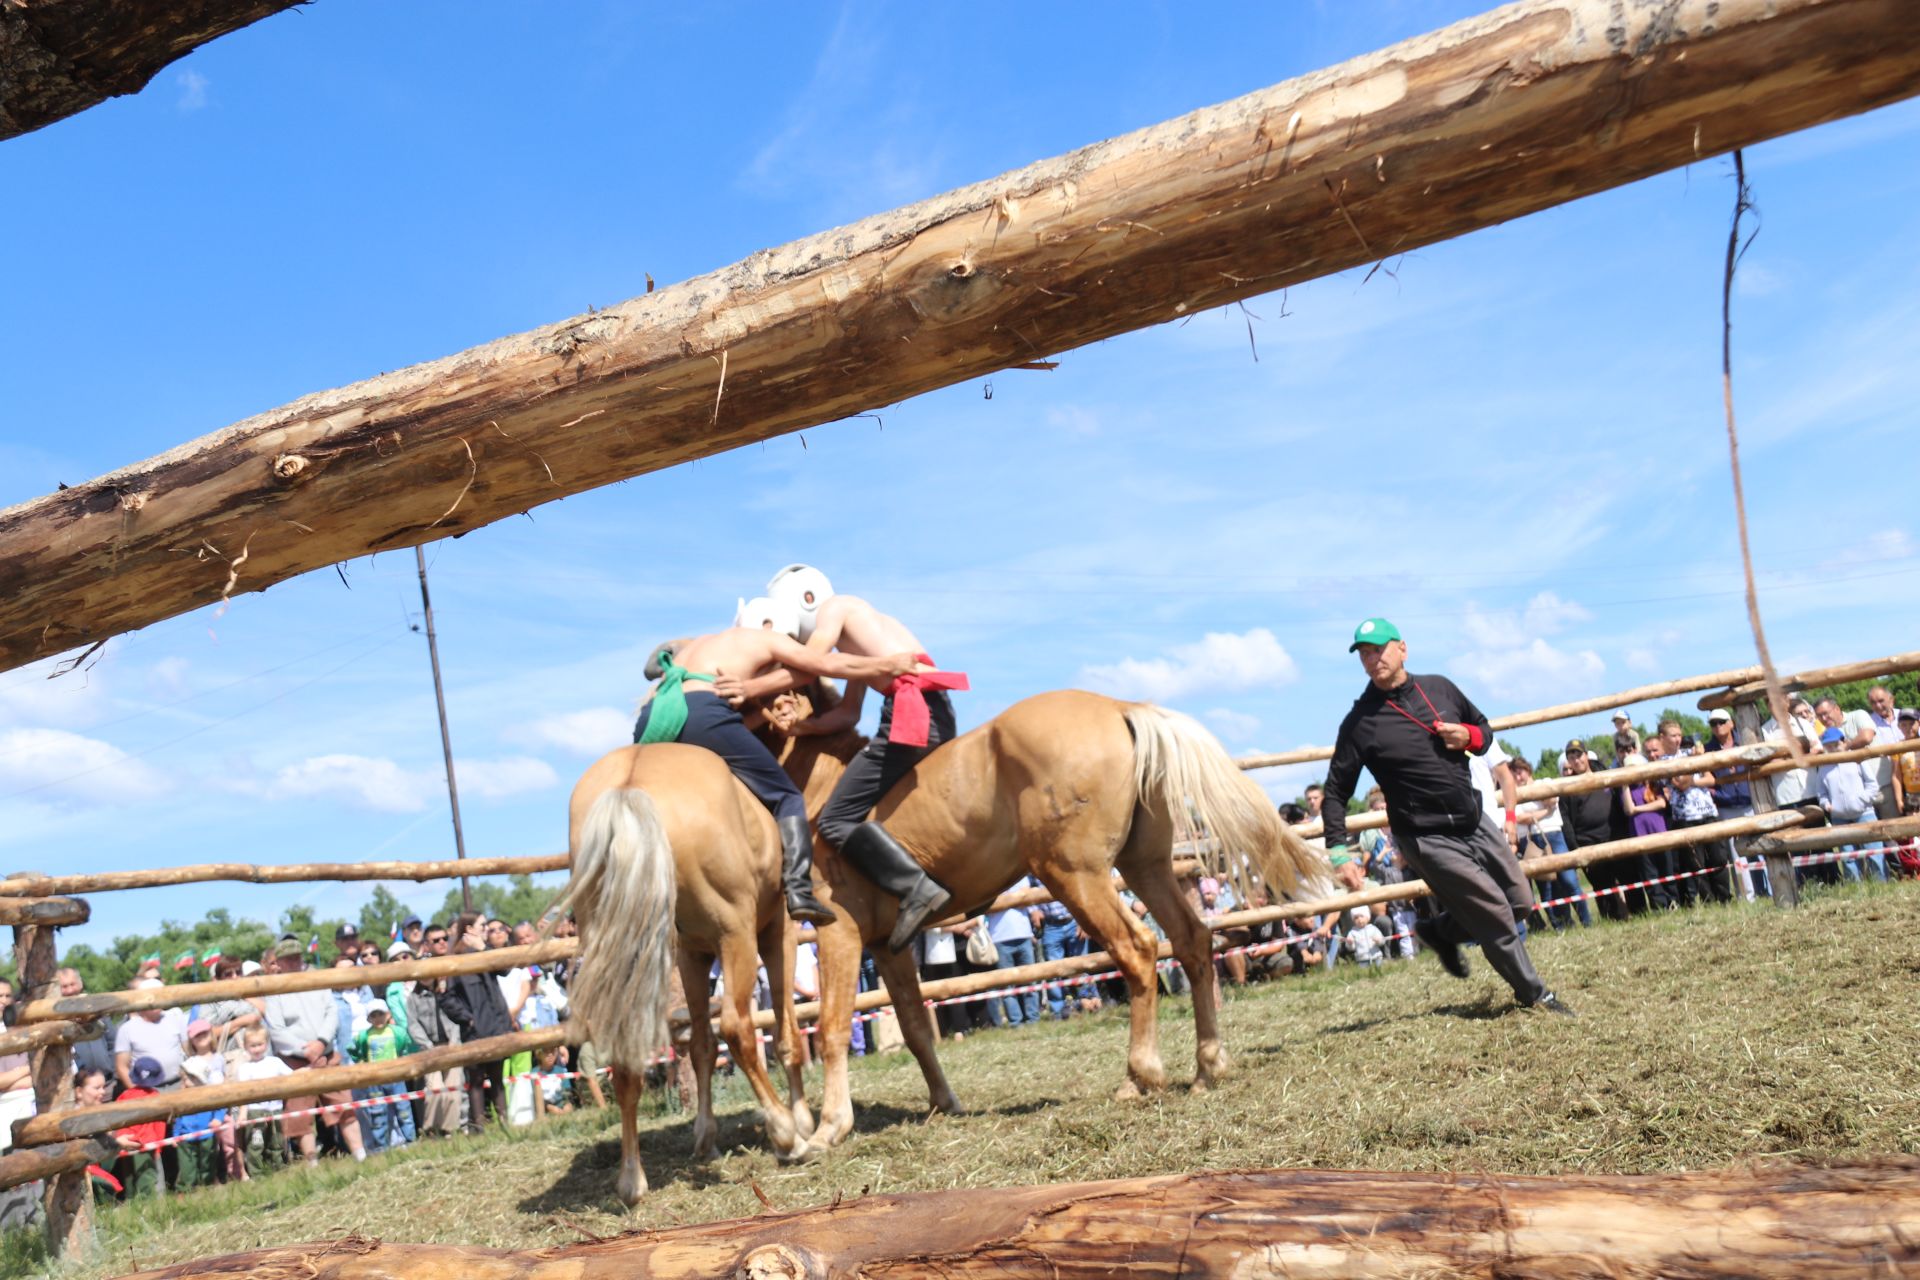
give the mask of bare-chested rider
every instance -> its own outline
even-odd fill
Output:
[[[957,734],[949,690],[969,687],[963,674],[935,671],[917,637],[901,622],[858,597],[835,594],[825,574],[807,565],[791,565],[781,570],[767,585],[769,599],[798,610],[798,635],[812,655],[835,650],[848,656],[915,655],[930,667],[896,676],[865,677],[849,681],[846,695],[834,709],[794,727],[795,735],[829,734],[857,725],[868,687],[883,693],[884,701],[877,733],[849,765],[816,822],[821,837],[885,890],[902,900],[889,945],[895,952],[902,950],[928,919],[947,905],[951,896],[880,823],[865,819],[885,793],[931,750]],[[755,697],[780,691],[796,681],[777,672],[720,692]]]
[[[773,812],[782,842],[782,880],[788,913],[795,921],[830,923],[834,913],[814,897],[811,886],[812,843],[802,794],[767,749],[744,725],[739,711],[712,688],[723,682],[729,685],[783,668],[848,681],[888,682],[923,668],[914,653],[836,654],[797,643],[797,610],[769,601],[755,601],[750,625],[685,640],[652,655],[662,674],[635,725],[635,743],[681,742],[705,747],[720,755],[738,779]],[[747,604],[735,622],[749,621]],[[687,688],[703,682],[708,688]]]

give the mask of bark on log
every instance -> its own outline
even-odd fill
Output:
[[[1761,671],[1757,665],[1658,682],[1592,698],[1491,718],[1490,723],[1495,732],[1605,711],[1645,701],[1708,689],[1717,689],[1760,678]],[[1301,748],[1290,751],[1240,757],[1236,761],[1242,769],[1277,767],[1331,759],[1332,746]]]
[[[16,1054],[54,1045],[70,1045],[101,1038],[106,1030],[105,1025],[97,1022],[51,1021],[0,1032],[0,1055]]]
[[[1887,657],[1802,672],[1781,678],[1782,688],[1790,692],[1903,673],[1920,669],[1920,651],[1912,651]],[[1700,699],[1698,705],[1703,711],[1731,707],[1739,703],[1764,698],[1765,686],[1757,677],[1738,686]]]
[[[454,535],[575,492],[828,421],[1139,328],[1409,250],[1920,92],[1920,28],[1904,0],[1525,0],[1363,58],[794,244],[612,308],[284,406],[130,468],[0,513],[0,671],[352,557]]]
[[[31,925],[62,926],[83,923],[89,919],[89,908],[85,902],[73,898],[11,897],[0,897],[0,925]]]
[[[1920,837],[1920,817],[1905,817],[1799,831],[1783,835],[1769,835],[1741,841],[1742,852],[1752,855],[1788,855],[1833,849],[1845,845],[1860,845],[1877,841],[1902,841]]]
[[[430,1073],[479,1062],[493,1061],[567,1042],[567,1029],[561,1025],[450,1045],[386,1061],[304,1070],[289,1076],[178,1090],[140,1099],[41,1114],[14,1122],[13,1139],[16,1146],[29,1147],[103,1134],[133,1124],[276,1099],[357,1088],[418,1078]]]
[[[116,1016],[156,1008],[175,1008],[228,999],[242,999],[303,991],[344,989],[365,985],[381,988],[394,981],[435,979],[462,974],[503,971],[508,968],[572,958],[578,953],[578,939],[551,939],[534,945],[387,963],[355,969],[305,969],[295,973],[270,973],[211,982],[175,984],[153,989],[31,1000],[21,1005],[16,1016],[21,1025],[64,1019]]]
[[[97,1163],[110,1168],[119,1153],[115,1145],[104,1139],[90,1138],[41,1147],[10,1151],[0,1156],[0,1190],[38,1180],[54,1179],[57,1185],[63,1175],[83,1180],[86,1164]],[[56,1241],[56,1254],[80,1242],[71,1238],[69,1230],[75,1218],[83,1219],[83,1226],[91,1224],[90,1202],[86,1211],[64,1213],[61,1223],[48,1222],[49,1235]]]
[[[813,1209],[638,1233],[603,1241],[517,1253],[476,1247],[392,1244],[356,1237],[210,1259],[142,1273],[143,1280],[224,1280],[237,1275],[297,1275],[315,1280],[612,1280],[726,1276],[820,1280],[834,1276],[1072,1280],[1115,1276],[1209,1276],[1264,1280],[1371,1276],[1568,1278],[1779,1277],[1797,1280],[1904,1274],[1920,1263],[1920,1161],[1894,1160],[1831,1168],[1780,1167],[1652,1176],[1562,1177],[1288,1170],[1206,1173],[1104,1182],[863,1197]]]
[[[266,865],[238,863],[202,864],[173,868],[54,876],[16,871],[0,882],[0,894],[34,895],[89,893],[217,881],[253,883],[291,883],[399,879],[416,881],[547,872],[569,868],[569,854],[554,854],[433,861],[374,861],[355,863],[313,863]]]
[[[169,0],[165,4],[125,3],[120,0],[7,0],[0,4],[0,140],[25,134],[116,96],[140,92],[159,71],[201,45],[306,0]]]

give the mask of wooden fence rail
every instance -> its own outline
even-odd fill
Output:
[[[0,882],[0,894],[27,895],[79,894],[219,881],[250,883],[304,883],[316,881],[426,880],[549,872],[568,868],[568,853],[431,861],[385,861],[267,865],[236,863],[203,864],[172,868],[55,876],[16,871]]]

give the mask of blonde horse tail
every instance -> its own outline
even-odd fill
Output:
[[[1265,792],[1236,765],[1216,739],[1197,722],[1180,713],[1147,703],[1130,703],[1121,708],[1135,741],[1136,782],[1141,800],[1170,814],[1176,829],[1193,830],[1200,858],[1210,873],[1233,884],[1243,906],[1249,902],[1253,876],[1265,883],[1275,900],[1323,890],[1330,884],[1328,859],[1285,826]]]
[[[569,993],[572,1016],[606,1061],[637,1070],[669,1039],[668,1013],[673,965],[677,892],[674,858],[667,834],[650,796],[636,788],[615,788],[603,793],[586,814],[573,855],[572,878],[559,906],[574,911],[581,941],[577,975]]]

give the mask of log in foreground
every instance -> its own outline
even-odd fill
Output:
[[[542,873],[568,869],[569,854],[508,856],[434,861],[371,861],[352,863],[308,863],[268,865],[241,863],[196,864],[182,867],[55,876],[32,872],[14,872],[0,883],[0,894],[32,895],[89,893],[217,881],[267,884],[398,879],[422,882],[427,880]]]
[[[0,671],[349,558],[443,538],[593,487],[822,423],[1071,348],[1427,245],[1920,92],[1920,26],[1903,0],[1524,0],[1368,56],[781,248],[629,302],[275,409],[151,460],[0,513]]]
[[[1777,1168],[1658,1176],[1562,1178],[1284,1170],[1195,1174],[1105,1182],[864,1197],[822,1208],[638,1233],[605,1241],[518,1253],[462,1246],[389,1244],[358,1237],[234,1255],[142,1273],[146,1280],[210,1280],[241,1275],[297,1275],[317,1280],[621,1280],[633,1277],[991,1277],[1228,1276],[1249,1280],[1348,1277],[1790,1277],[1794,1279],[1899,1274],[1920,1263],[1920,1161],[1899,1160],[1830,1168]]]
[[[306,0],[171,0],[163,4],[130,4],[120,0],[8,0],[0,5],[0,140],[28,133],[114,97],[139,92],[161,70],[199,46]]]
[[[103,1138],[88,1138],[41,1147],[8,1151],[0,1157],[0,1190],[83,1170],[89,1163],[110,1167],[120,1154],[115,1144]]]

